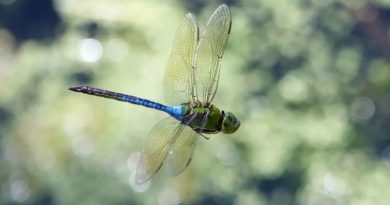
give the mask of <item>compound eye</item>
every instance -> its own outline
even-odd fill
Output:
[[[229,112],[227,112],[224,116],[223,122],[222,125],[222,132],[228,134],[233,133],[239,128],[240,124],[240,123],[237,119],[233,113]]]

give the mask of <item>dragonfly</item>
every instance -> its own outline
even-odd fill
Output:
[[[209,19],[204,31],[199,36],[199,28],[195,17],[190,12],[184,18],[177,29],[171,54],[169,58],[165,72],[163,90],[167,105],[162,104],[145,99],[133,96],[87,86],[69,87],[70,90],[87,94],[140,105],[167,113],[169,116],[155,124],[147,138],[135,171],[135,183],[143,184],[152,178],[160,169],[165,162],[168,174],[172,176],[177,176],[187,168],[191,161],[195,147],[199,138],[210,138],[205,134],[213,134],[221,132],[227,134],[234,133],[240,126],[240,122],[232,112],[226,112],[220,109],[212,103],[217,92],[221,66],[221,61],[231,29],[232,21],[228,5],[221,4],[213,13]]]

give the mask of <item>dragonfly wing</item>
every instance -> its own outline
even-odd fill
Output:
[[[175,137],[175,142],[171,144],[168,154],[167,159],[167,165],[168,175],[175,176],[181,173],[188,166],[191,161],[193,155],[194,149],[199,138],[199,134],[195,132],[192,128],[188,127],[189,126],[182,125],[177,133]]]
[[[181,125],[180,122],[170,117],[161,121],[154,126],[146,140],[142,154],[137,166],[136,171],[136,183],[141,184],[149,180],[161,167],[166,157],[168,151],[172,142],[175,138],[177,132],[178,132]]]
[[[206,102],[211,103],[214,97],[217,90],[220,70],[220,63],[230,32],[232,22],[230,12],[228,7],[224,4],[222,4],[216,9],[208,21],[207,26],[205,30],[202,34],[200,38],[197,50],[196,85],[198,94],[202,102]]]
[[[168,103],[172,105],[177,105],[186,102],[191,102],[195,99],[194,82],[195,80],[193,72],[194,64],[194,58],[199,37],[198,30],[198,25],[193,15],[189,13],[186,16],[178,27],[173,45],[171,56],[170,56],[165,74],[164,81],[164,92],[165,98]]]

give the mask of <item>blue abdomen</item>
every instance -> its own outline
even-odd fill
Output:
[[[184,115],[182,109],[182,105],[176,106],[167,106],[148,100],[132,96],[126,95],[125,94],[122,98],[123,101],[129,102],[134,104],[143,105],[143,106],[152,108],[158,110],[163,111],[169,114],[176,119],[180,121],[184,118]]]
[[[148,100],[129,95],[114,92],[100,89],[87,86],[80,86],[78,87],[74,87],[70,88],[70,90],[96,96],[108,98],[113,99],[120,101],[127,102],[134,104],[140,105],[158,110],[163,111],[167,113],[176,119],[180,121],[184,118],[185,113],[183,111],[183,105],[175,106],[167,106]]]

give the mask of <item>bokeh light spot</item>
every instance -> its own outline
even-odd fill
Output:
[[[160,193],[159,195],[158,202],[159,205],[176,205],[180,204],[181,200],[179,194],[175,189],[171,188],[164,188]]]
[[[150,188],[151,182],[151,180],[148,181],[142,184],[137,184],[135,180],[135,172],[129,176],[129,184],[132,189],[136,192],[137,192],[141,193],[146,191]]]
[[[288,75],[283,79],[279,85],[279,89],[280,93],[286,100],[296,102],[300,102],[306,99],[307,97],[308,92],[306,83],[299,78],[295,76],[290,74],[291,75]]]
[[[370,119],[373,115],[375,111],[375,105],[373,101],[370,98],[366,97],[357,97],[352,103],[350,110],[352,119],[357,120],[365,120]]]
[[[74,154],[78,156],[83,158],[88,156],[94,152],[94,146],[90,138],[85,136],[81,137],[78,137],[72,140],[72,147]]]
[[[345,193],[345,188],[343,183],[341,179],[331,173],[327,173],[324,178],[323,183],[326,190],[330,194],[337,196],[342,195]]]
[[[21,203],[27,200],[30,194],[30,190],[25,181],[21,180],[15,180],[11,182],[10,187],[10,194],[13,200],[14,200],[17,202]]]
[[[100,42],[98,40],[90,38],[90,39],[83,39],[80,45],[80,58],[82,61],[89,62],[95,62],[100,59],[100,58],[102,55],[103,49]]]

